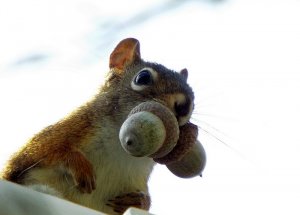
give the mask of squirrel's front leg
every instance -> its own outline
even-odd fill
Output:
[[[61,148],[56,148],[56,152],[50,153],[43,160],[43,165],[46,166],[56,165],[60,165],[64,166],[72,177],[74,181],[75,186],[83,193],[91,193],[96,188],[95,183],[95,175],[92,164],[90,162],[84,155],[84,154],[77,149],[66,147],[59,147]]]
[[[125,194],[117,196],[113,199],[108,200],[107,206],[112,207],[114,211],[121,214],[125,212],[129,207],[134,207],[146,210],[149,210],[151,204],[151,200],[149,195],[145,193],[140,191],[135,191],[137,192],[132,192]]]
[[[88,161],[82,153],[78,151],[73,151],[69,152],[65,161],[65,165],[70,171],[73,177],[74,181],[75,184],[80,191],[84,193],[91,193],[96,188],[95,181],[95,176],[92,164]]]

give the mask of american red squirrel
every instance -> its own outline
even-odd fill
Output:
[[[132,206],[148,210],[150,206],[150,200],[147,183],[155,162],[150,157],[134,157],[125,152],[121,145],[118,137],[120,128],[132,108],[142,102],[149,101],[157,101],[168,107],[175,115],[180,126],[186,124],[191,116],[194,105],[194,95],[192,89],[187,83],[188,74],[186,68],[179,72],[175,72],[159,64],[145,61],[141,59],[139,41],[133,38],[128,38],[121,41],[110,55],[109,66],[110,70],[106,81],[99,91],[92,99],[58,122],[45,128],[28,141],[8,162],[2,173],[2,178],[13,182],[18,183],[39,191],[54,195],[109,214],[119,214],[124,212],[128,207]]]

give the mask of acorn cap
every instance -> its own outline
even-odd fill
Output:
[[[191,149],[196,142],[197,141],[198,131],[198,127],[191,123],[189,122],[179,128],[180,130],[179,139],[176,145],[171,152],[166,155],[163,157],[158,158],[154,158],[154,161],[161,164],[168,164],[181,160]]]
[[[159,158],[164,156],[168,154],[175,146],[179,138],[179,129],[177,120],[174,114],[167,107],[162,104],[158,102],[152,101],[148,101],[140,104],[134,108],[132,110],[128,116],[129,117],[133,114],[138,113],[136,112],[146,111],[150,112],[159,117],[162,121],[165,127],[166,133],[166,137],[164,142],[160,148],[154,153],[148,156],[154,158]]]

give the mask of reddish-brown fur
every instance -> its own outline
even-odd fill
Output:
[[[98,94],[90,101],[57,123],[44,129],[27,142],[27,144],[11,157],[2,173],[2,178],[19,184],[30,185],[40,184],[47,185],[61,193],[64,198],[86,206],[112,214],[122,212],[131,205],[149,210],[150,204],[150,198],[148,194],[147,182],[154,164],[153,160],[149,158],[133,158],[122,150],[118,138],[118,131],[132,108],[143,101],[154,100],[160,101],[177,115],[176,117],[184,122],[189,119],[193,106],[194,94],[186,82],[187,73],[183,76],[170,70],[159,64],[145,62],[140,58],[139,43],[136,39],[129,38],[120,42],[110,56],[110,70],[108,78]],[[160,80],[154,85],[142,92],[137,92],[130,88],[130,84],[137,73],[145,67],[153,67],[159,75]],[[178,101],[182,105],[186,104],[189,100],[188,114],[184,115],[177,113],[174,106]],[[183,95],[185,99],[176,101],[178,94]],[[78,188],[72,190],[73,183]],[[71,177],[75,183],[70,182]],[[83,193],[92,193],[88,195]]]
[[[93,170],[92,166],[82,153],[80,149],[85,142],[89,135],[93,133],[92,118],[95,117],[95,112],[87,113],[89,109],[83,109],[83,108],[75,114],[71,114],[70,116],[56,124],[47,127],[35,136],[17,153],[11,158],[11,161],[3,173],[3,178],[12,181],[19,182],[23,179],[22,174],[26,174],[26,169],[33,167],[52,166],[63,165],[71,171],[77,183],[88,189],[87,191],[91,192],[91,188],[86,186],[90,186],[94,187],[93,183]],[[85,180],[90,181],[91,185],[85,185]]]

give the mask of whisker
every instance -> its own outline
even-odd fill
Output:
[[[21,172],[18,176],[19,177],[27,171],[31,169],[37,165],[43,160],[45,159],[40,159],[40,160],[28,167]]]
[[[64,177],[68,185],[68,189],[70,190],[74,190],[77,189],[77,186],[74,180],[72,181],[75,183],[70,182],[67,176],[67,174],[64,174]]]
[[[229,144],[222,140],[218,137],[207,130],[200,126],[197,127],[199,128],[207,134],[213,138],[218,141],[231,150],[235,153],[240,157],[245,160],[251,161],[251,162],[253,161],[249,160],[249,158],[239,151],[231,146]]]
[[[71,185],[68,179],[67,174],[64,174],[65,181],[66,181],[68,185]]]
[[[233,117],[227,116],[222,116],[214,114],[199,112],[201,111],[197,112],[199,111],[193,111],[193,115],[201,116],[205,117],[216,118],[219,120],[219,119],[221,120],[232,121],[230,122],[234,121],[238,121],[239,120]]]
[[[74,184],[73,186],[70,186],[70,190],[74,190],[77,189],[77,185]]]
[[[216,140],[218,141],[227,147],[233,150],[234,150],[231,146],[224,141],[222,140],[218,137],[202,127],[198,125],[198,129],[199,128],[207,134],[212,137]]]
[[[216,104],[212,103],[204,103],[200,102],[202,103],[196,103],[195,101],[194,105],[195,107],[199,109],[199,108],[203,108],[204,106],[204,108],[209,107],[213,107],[218,106]]]
[[[197,122],[197,123],[201,123],[206,125],[208,127],[212,129],[218,133],[219,133],[229,138],[230,138],[230,136],[217,128],[206,122],[205,121],[193,118],[191,119]]]
[[[218,98],[222,97],[224,93],[223,92],[220,92],[216,93],[212,94],[214,95],[204,96],[198,96],[198,100],[202,102],[200,103],[203,104],[203,102],[206,102],[211,100],[216,101],[216,98]]]

